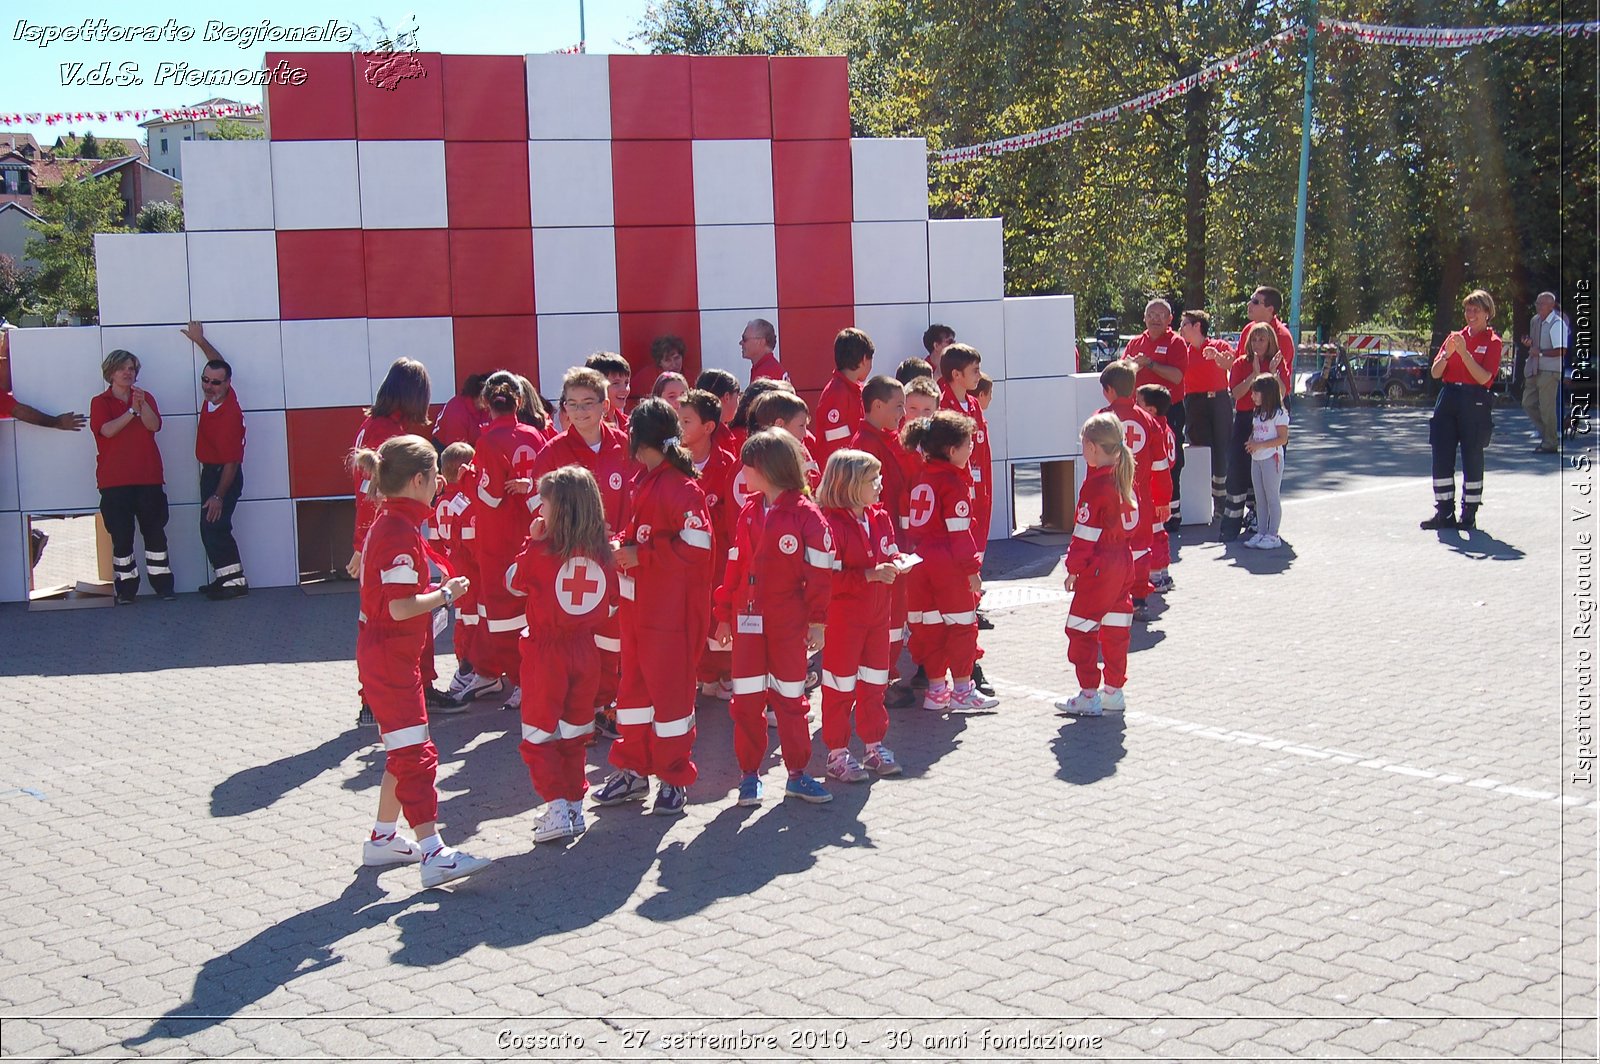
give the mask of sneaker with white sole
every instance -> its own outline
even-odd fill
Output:
[[[642,800],[649,792],[648,779],[627,769],[619,769],[608,777],[599,789],[592,796],[595,805],[603,807],[619,805],[629,801]]]
[[[570,814],[570,801],[558,798],[551,801],[534,825],[533,840],[536,844],[572,837],[573,833]]]
[[[1260,548],[1265,537],[1258,533],[1243,541],[1243,546],[1250,548]]]
[[[1125,694],[1122,688],[1108,687],[1100,689],[1101,705],[1103,712],[1123,712],[1126,708],[1126,701]]]
[[[1103,707],[1100,692],[1096,690],[1092,692],[1081,692],[1072,698],[1056,702],[1055,706],[1059,715],[1089,717],[1097,717],[1103,715]]]
[[[522,700],[522,691],[520,686],[511,688],[511,694],[501,706],[502,711],[520,711]]]
[[[868,773],[846,748],[829,753],[826,766],[826,775],[835,780],[852,783],[864,781],[868,778]]]
[[[479,873],[491,865],[493,860],[473,856],[449,847],[442,847],[423,858],[420,868],[421,881],[424,888],[432,888]]]
[[[832,801],[833,797],[817,779],[805,774],[788,780],[785,789],[785,798],[795,797],[812,804],[822,804]]]
[[[363,844],[362,865],[369,867],[377,867],[401,864],[412,864],[420,862],[423,857],[421,850],[415,842],[396,833],[385,838],[372,836]]]
[[[902,769],[891,750],[881,745],[875,748],[869,748],[862,762],[863,768],[881,776],[899,775]]]
[[[584,833],[587,827],[583,811],[583,805],[581,800],[568,800],[568,816],[571,837],[576,837]]]
[[[1262,536],[1256,546],[1260,549],[1267,550],[1279,548],[1283,545],[1280,538],[1274,535],[1269,536]],[[1460,527],[1468,527],[1464,525]]]
[[[468,687],[479,679],[473,671],[464,671],[458,666],[447,689],[447,693],[453,698],[459,701]]]
[[[678,816],[684,814],[687,800],[687,789],[663,782],[659,784],[655,801],[651,810],[654,815]]]
[[[998,698],[985,695],[975,687],[955,690],[951,696],[948,707],[951,712],[980,712],[996,708],[1000,703]]]
[[[952,689],[946,684],[941,682],[937,683],[930,683],[925,694],[922,706],[923,710],[942,712],[950,708],[952,699]]]
[[[465,684],[457,697],[458,701],[467,702],[501,696],[506,692],[505,679],[500,677],[487,677],[474,673],[469,682]]]
[[[764,785],[761,779],[755,774],[750,774],[742,777],[738,790],[737,805],[743,807],[750,807],[759,806],[762,802],[764,791]]]

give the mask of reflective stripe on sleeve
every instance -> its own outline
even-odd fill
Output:
[[[404,566],[396,566],[380,572],[380,579],[383,584],[414,585],[420,583],[420,574],[408,564]]]
[[[500,633],[520,631],[526,626],[525,617],[519,616],[514,618],[485,618],[485,626],[489,632]]]
[[[830,551],[822,551],[807,547],[805,552],[806,562],[816,568],[831,571],[833,567],[834,554]]]
[[[610,637],[597,634],[594,637],[594,642],[597,648],[603,651],[613,653],[621,653],[621,643],[619,637]]]
[[[684,527],[678,534],[681,541],[690,546],[710,551],[712,544],[712,537],[708,530]]]
[[[970,518],[946,518],[945,523],[947,530],[952,532],[969,530],[971,522]]]
[[[501,500],[495,498],[488,493],[480,483],[478,490],[479,498],[487,505],[493,508],[497,508],[501,505]]]
[[[1074,537],[1085,539],[1086,541],[1095,542],[1100,539],[1103,531],[1101,528],[1081,523],[1078,523],[1075,527],[1073,533]]]
[[[842,426],[834,429],[824,432],[824,439],[829,442],[848,437],[852,433],[852,429]]]

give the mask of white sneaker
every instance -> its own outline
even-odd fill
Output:
[[[868,779],[868,773],[846,748],[831,752],[827,760],[826,773],[828,777],[844,782],[860,782]]]
[[[1101,707],[1104,712],[1123,712],[1126,708],[1126,698],[1122,688],[1105,687],[1100,690]]]
[[[533,840],[536,844],[572,837],[574,833],[571,821],[570,808],[571,803],[567,800],[558,798],[551,801],[544,812],[534,824]]]
[[[421,881],[423,888],[430,888],[470,876],[482,871],[493,863],[490,859],[476,857],[446,846],[423,858],[420,868]]]
[[[522,692],[520,686],[512,688],[511,695],[507,699],[502,706],[502,710],[516,711],[520,711],[522,699]]]
[[[953,692],[948,707],[951,712],[975,712],[988,710],[996,708],[1000,703],[998,698],[985,695],[974,686],[963,690],[957,690]]]
[[[397,833],[385,839],[370,838],[363,844],[362,865],[369,867],[378,867],[399,864],[412,864],[420,862],[423,856],[419,846],[412,840],[402,837]]]
[[[1055,706],[1059,715],[1089,717],[1097,717],[1103,715],[1101,693],[1097,690],[1092,692],[1081,692],[1069,699],[1056,702]]]
[[[1243,546],[1250,548],[1260,548],[1264,537],[1258,533],[1243,542]]]
[[[582,801],[568,801],[568,819],[571,837],[576,837],[586,832],[586,825]]]
[[[474,672],[463,672],[458,666],[447,689],[447,693],[451,697],[460,701],[464,693],[469,686],[476,682],[478,678]]]
[[[1276,536],[1263,536],[1258,544],[1256,544],[1259,549],[1275,549],[1282,546],[1282,542],[1280,538]]]
[[[471,677],[469,682],[464,685],[460,694],[456,696],[459,701],[465,702],[502,695],[506,691],[505,679],[498,677],[490,678],[474,673]]]

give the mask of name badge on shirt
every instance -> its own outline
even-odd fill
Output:
[[[450,611],[447,607],[433,610],[431,616],[433,633],[436,638],[443,634],[450,622]]]
[[[757,635],[763,634],[763,618],[759,615],[739,615],[736,619],[736,630],[738,634]]]

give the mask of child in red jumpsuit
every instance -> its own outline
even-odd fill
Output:
[[[617,707],[618,740],[611,746],[610,759],[616,770],[595,794],[596,805],[609,806],[644,797],[650,775],[660,780],[652,812],[662,815],[681,815],[698,770],[690,757],[695,736],[695,676],[709,621],[713,540],[710,519],[693,464],[680,443],[678,416],[666,402],[652,397],[639,403],[629,418],[631,452],[644,468],[633,488],[629,519],[615,553],[621,601],[622,674]]]
[[[739,470],[738,458],[716,444],[722,407],[717,397],[708,391],[693,389],[684,395],[678,413],[682,446],[687,450],[698,473],[713,531],[712,581],[715,586],[724,574],[734,526],[740,507],[734,500],[734,479]],[[697,675],[701,695],[727,701],[732,698],[731,659],[728,651],[714,644],[714,617],[707,632],[707,645],[702,653]]]
[[[981,546],[975,535],[974,510],[979,500],[966,466],[973,453],[975,425],[969,417],[943,409],[932,416],[909,423],[901,435],[905,448],[921,450],[928,462],[909,491],[909,521],[923,563],[911,571],[908,592],[908,616],[929,684],[923,705],[927,710],[969,712],[993,709],[999,701],[979,692],[971,677],[977,657],[977,605],[981,589]]]
[[[1100,375],[1103,393],[1109,405],[1099,412],[1115,414],[1123,424],[1126,443],[1136,462],[1135,493],[1140,511],[1147,516],[1170,504],[1170,480],[1164,448],[1164,425],[1136,406],[1133,399],[1137,369],[1132,362],[1116,361],[1107,366]],[[1149,581],[1151,548],[1153,543],[1150,520],[1144,520],[1143,526],[1134,530],[1131,538],[1134,566],[1132,593],[1135,620],[1146,621],[1151,619],[1145,600],[1152,589]]]
[[[799,441],[779,428],[752,434],[740,451],[744,477],[753,493],[741,512],[725,577],[717,595],[717,643],[733,648],[733,702],[735,752],[742,775],[737,800],[740,806],[760,805],[764,788],[758,773],[768,747],[765,712],[772,707],[788,780],[785,795],[816,803],[831,801],[832,795],[805,771],[812,751],[805,686],[808,654],[821,649],[831,587],[833,543],[826,519],[808,497]]]
[[[359,555],[361,562],[357,667],[364,695],[376,719],[387,755],[376,821],[363,850],[363,864],[370,866],[420,862],[422,886],[432,887],[479,872],[491,862],[444,846],[437,830],[436,749],[430,738],[421,664],[427,645],[432,611],[447,607],[470,587],[466,577],[453,576],[440,588],[428,588],[429,554],[421,532],[438,484],[433,443],[418,436],[404,435],[389,438],[378,451],[357,450],[351,462],[374,486],[381,499]],[[402,811],[418,838],[414,843],[398,835],[397,824]]]
[[[505,576],[512,593],[526,596],[527,633],[522,637],[522,741],[519,748],[536,792],[549,804],[533,829],[535,844],[576,836],[585,830],[582,802],[587,789],[584,748],[594,728],[595,693],[601,681],[601,662],[595,634],[610,617],[616,589],[611,548],[601,495],[592,473],[578,465],[565,465],[539,478],[540,515],[532,523],[528,545]]]
[[[914,471],[898,436],[906,411],[906,388],[891,376],[878,376],[870,379],[863,389],[864,418],[848,445],[879,459],[883,481],[879,504],[889,513],[894,529],[896,544],[900,553],[911,553],[908,512],[909,488]],[[916,704],[916,696],[909,683],[899,680],[896,673],[904,640],[907,615],[907,579],[899,579],[890,585],[890,646],[888,655],[891,684],[885,695],[886,708],[908,708]]]
[[[1073,594],[1066,626],[1069,660],[1074,664],[1081,691],[1077,696],[1055,703],[1060,714],[1076,716],[1100,716],[1106,709],[1122,711],[1132,616],[1131,586],[1134,568],[1129,536],[1138,526],[1149,527],[1138,508],[1135,485],[1136,461],[1126,442],[1124,425],[1114,413],[1100,412],[1086,422],[1082,432],[1082,448],[1088,472],[1079,493],[1075,527],[1066,558],[1065,588]],[[1102,657],[1104,662],[1105,690],[1100,690]]]
[[[882,744],[890,724],[884,702],[889,676],[891,589],[900,573],[893,561],[898,555],[893,519],[879,502],[885,483],[882,462],[865,452],[844,447],[829,456],[817,501],[828,521],[835,546],[834,577],[828,613],[827,636],[821,659],[822,693],[821,732],[829,751],[826,773],[832,779],[855,783],[867,778],[869,770],[880,775],[895,775],[902,771],[892,752]],[[865,746],[865,763],[857,762],[848,747],[852,717]]]
[[[1149,567],[1149,581],[1153,592],[1165,593],[1176,587],[1168,570],[1174,558],[1167,524],[1175,506],[1161,504],[1160,499],[1172,499],[1175,495],[1173,478],[1177,452],[1176,442],[1171,425],[1167,421],[1167,411],[1174,405],[1171,395],[1163,385],[1147,384],[1137,387],[1134,398],[1135,405],[1151,417],[1161,435],[1161,456],[1154,465],[1156,509],[1152,517],[1152,542]],[[1160,483],[1165,477],[1165,489]]]
[[[478,474],[471,462],[475,452],[471,445],[459,441],[446,446],[440,457],[442,486],[428,528],[429,537],[446,556],[456,574],[466,576],[474,586],[454,604],[456,617],[452,640],[458,666],[447,692],[454,701],[450,706],[437,707],[441,713],[462,712],[468,703],[460,697],[477,680],[472,665],[472,640],[478,629],[477,592],[477,571],[474,556],[475,534],[473,506]]]

